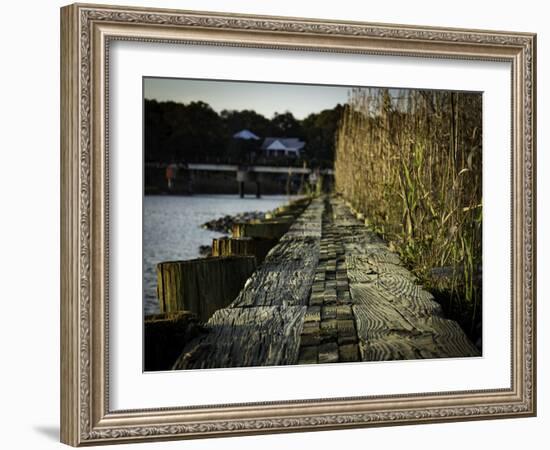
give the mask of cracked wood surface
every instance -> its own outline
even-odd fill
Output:
[[[218,310],[205,325],[207,334],[188,343],[174,366],[175,369],[187,369],[369,361],[479,356],[479,352],[455,321],[444,318],[440,306],[429,292],[423,289],[414,275],[402,265],[398,255],[390,250],[387,244],[358,221],[343,200],[335,196],[315,198],[267,255],[264,261],[249,279],[237,297],[228,307]]]
[[[336,227],[341,230],[341,237],[346,253],[347,272],[353,312],[356,323],[362,361],[399,360],[408,359],[479,356],[479,351],[469,340],[456,322],[444,318],[441,307],[434,299],[432,295],[421,286],[415,276],[403,266],[398,255],[390,250],[384,242],[355,219],[348,207],[340,199],[332,199]]]
[[[297,363],[301,333],[307,308],[310,290],[319,256],[319,244],[321,233],[321,215],[324,207],[322,199],[314,199],[292,225],[276,246],[270,250],[264,261],[248,280],[238,296],[228,307],[217,311],[205,325],[208,334],[187,344],[173,369],[187,369],[279,365],[293,364]]]

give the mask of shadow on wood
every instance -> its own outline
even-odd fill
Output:
[[[144,371],[150,371],[169,370],[176,360],[187,342],[200,335],[204,330],[199,324],[196,316],[187,310],[174,313],[159,314],[146,317],[144,325]]]

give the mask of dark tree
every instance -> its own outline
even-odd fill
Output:
[[[274,137],[294,137],[303,138],[303,132],[302,127],[300,121],[295,118],[291,112],[286,112],[281,114],[275,113],[274,117],[271,120],[270,135]]]
[[[252,110],[235,111],[224,110],[219,114],[204,102],[193,102],[186,104],[171,102],[158,102],[154,100],[144,100],[144,141],[146,161],[166,163],[173,162],[249,162],[260,156],[259,150],[264,137],[293,137],[306,141],[302,160],[290,160],[284,164],[301,164],[304,160],[311,167],[332,167],[334,154],[335,135],[343,108],[340,104],[334,108],[311,114],[303,120],[298,120],[289,112],[277,114],[270,120]],[[247,140],[234,139],[232,135],[246,128],[258,136],[260,140]]]
[[[305,152],[306,157],[315,165],[326,167],[332,166],[334,159],[335,137],[344,108],[342,105],[338,104],[335,108],[324,110],[318,113],[309,114],[302,122],[302,126],[304,133],[304,139],[306,143]]]
[[[145,131],[144,129],[145,160],[150,161],[167,162],[171,161],[182,162],[187,162],[195,160],[206,160],[223,156],[225,152],[226,138],[225,125],[222,119],[210,106],[203,102],[192,102],[188,105],[172,102],[164,102],[160,103],[154,100],[146,100],[144,111]]]
[[[252,110],[244,110],[240,111],[230,110],[223,110],[220,117],[224,120],[226,128],[231,135],[244,129],[248,129],[249,130],[261,138],[268,136],[271,124],[270,120]]]

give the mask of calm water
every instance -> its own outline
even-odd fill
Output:
[[[193,259],[199,257],[199,245],[211,245],[213,238],[222,236],[222,234],[203,229],[199,226],[210,220],[225,216],[250,211],[268,211],[288,202],[288,196],[264,196],[260,200],[252,197],[241,199],[234,195],[196,195],[191,197],[179,196],[145,196],[144,201],[143,246],[144,268],[144,306],[145,314],[159,313],[159,309],[156,294],[156,264],[163,261]]]

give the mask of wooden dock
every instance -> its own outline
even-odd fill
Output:
[[[456,322],[444,318],[440,306],[427,291],[422,288],[413,274],[403,266],[397,254],[393,253],[386,244],[360,222],[340,198],[333,196],[314,198],[269,252],[262,263],[247,281],[237,297],[227,307],[217,310],[204,325],[205,332],[187,343],[173,366],[174,369],[187,369],[304,364],[479,356],[479,351],[471,343]]]

